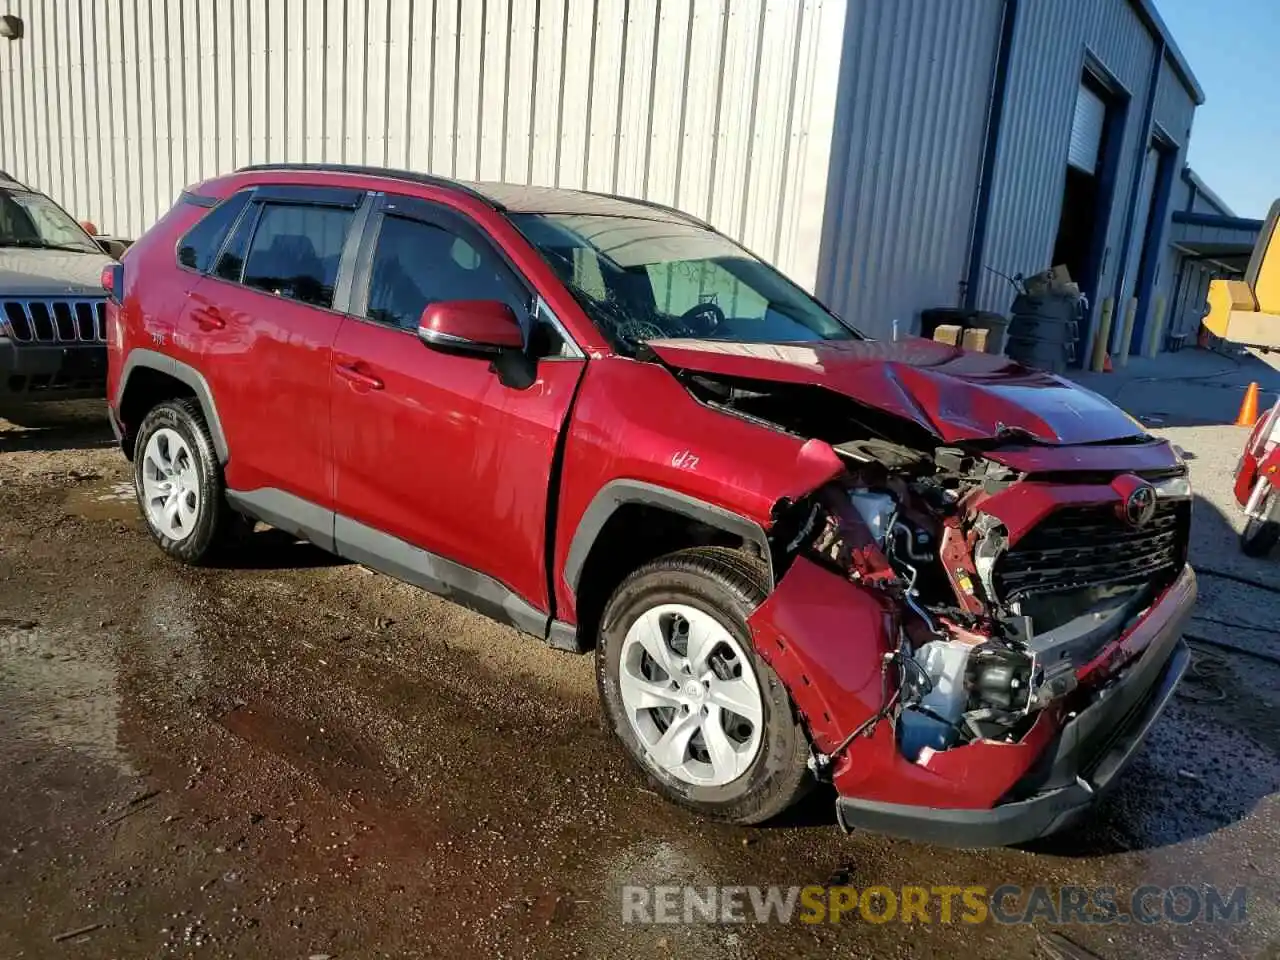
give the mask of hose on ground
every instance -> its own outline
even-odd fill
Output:
[[[1225,682],[1231,678],[1231,668],[1225,657],[1202,650],[1193,648],[1192,661],[1176,691],[1180,698],[1199,704],[1213,704],[1225,701],[1227,697]],[[1197,639],[1184,634],[1187,639],[1195,641]]]
[[[1272,663],[1280,666],[1280,656],[1262,651],[1252,649],[1223,641],[1215,640],[1184,632],[1184,639],[1196,644],[1209,646]]]

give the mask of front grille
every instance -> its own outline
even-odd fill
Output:
[[[0,319],[3,330],[16,341],[22,343],[91,343],[104,344],[106,340],[105,300],[101,299],[0,299]]]
[[[995,586],[1001,601],[1008,602],[1030,595],[1113,584],[1170,579],[1182,565],[1190,522],[1190,502],[1186,500],[1159,499],[1152,519],[1137,529],[1120,519],[1112,505],[1065,507],[1051,514],[998,559],[994,569]]]

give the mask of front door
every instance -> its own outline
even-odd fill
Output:
[[[391,197],[369,225],[375,239],[367,278],[353,289],[352,317],[343,323],[334,345],[333,428],[338,550],[527,628],[514,610],[549,612],[546,549],[548,501],[557,446],[585,360],[572,344],[531,316],[533,290],[514,272],[475,225],[454,212],[424,201]],[[518,313],[537,363],[532,384],[505,385],[494,370],[492,358],[446,352],[426,346],[415,334],[419,318],[428,302],[478,299],[503,300]]]

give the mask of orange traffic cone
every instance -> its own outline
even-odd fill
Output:
[[[1236,426],[1254,426],[1258,418],[1258,410],[1259,388],[1257,382],[1251,382],[1247,389],[1235,422]]]
[[[1105,353],[1102,372],[1107,373],[1113,372],[1113,367],[1109,353]]]

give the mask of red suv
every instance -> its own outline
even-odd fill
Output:
[[[107,276],[110,410],[147,524],[162,550],[185,562],[208,562],[247,520],[264,522],[500,619],[561,649],[593,650],[606,721],[658,792],[703,814],[748,824],[779,814],[817,780],[835,784],[840,824],[968,846],[1018,842],[1059,829],[1095,803],[1166,704],[1189,658],[1179,634],[1196,596],[1186,556],[1191,501],[1185,466],[1174,449],[1095,394],[1006,360],[921,340],[871,341],[763,262],[691,216],[650,203],[575,191],[461,182],[368,167],[255,166],[194,186]]]

